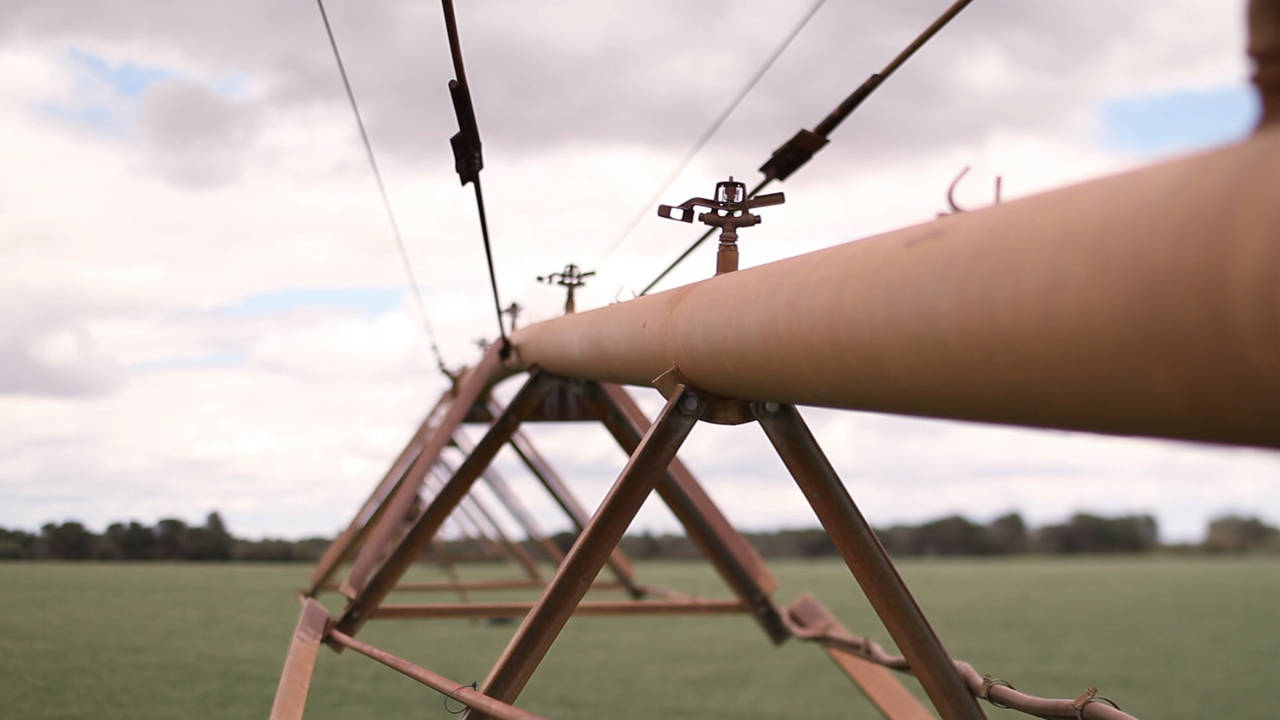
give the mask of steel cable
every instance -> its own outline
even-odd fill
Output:
[[[777,150],[761,168],[766,177],[747,196],[753,197],[775,179],[783,180],[805,163],[828,141],[827,136],[894,72],[973,0],[957,0],[900,52],[878,73],[874,73],[856,89],[811,131],[803,130]],[[643,289],[640,295],[645,295],[706,240],[715,229],[706,232],[690,245]]]
[[[654,205],[661,199],[662,195],[717,132],[809,22],[826,0],[817,0],[766,59],[721,113],[693,144],[651,197],[641,206],[624,230],[605,251],[595,266],[597,269],[604,264],[630,235],[644,218],[649,216]]]
[[[483,165],[480,140],[462,58],[460,43],[452,0],[441,0],[448,38],[456,79],[450,82],[449,87],[460,128],[459,132],[450,139],[455,155],[455,166],[464,185],[469,182],[473,184],[485,255],[502,348],[504,355],[509,344],[506,333],[496,276],[486,214],[479,176]]]
[[[397,221],[365,126],[328,17],[322,0],[317,0],[317,5],[341,78],[377,188],[397,246],[402,264],[413,291],[437,366],[443,371],[445,367],[436,336],[430,321],[425,298],[415,274]]]

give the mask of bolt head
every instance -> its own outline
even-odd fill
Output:
[[[681,406],[682,411],[688,414],[694,413],[699,409],[700,403],[699,399],[693,395],[687,395],[681,402]]]
[[[763,408],[765,412],[772,414],[777,412],[781,409],[779,403],[770,401],[763,403]]]

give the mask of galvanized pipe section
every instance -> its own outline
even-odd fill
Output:
[[[519,363],[573,378],[644,385],[676,365],[689,385],[727,397],[1022,425],[1280,448],[1280,131],[1266,128],[1239,145],[975,211],[695,283],[678,289],[524,327],[512,337]]]

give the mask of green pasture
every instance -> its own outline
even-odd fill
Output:
[[[1143,719],[1273,718],[1280,703],[1280,562],[1261,558],[1156,558],[904,561],[900,568],[952,654],[1035,695],[1073,696],[1090,684]],[[0,716],[16,718],[266,718],[299,607],[292,594],[304,582],[309,568],[294,565],[180,564],[0,563],[0,598],[6,611],[0,620]],[[817,647],[794,641],[774,648],[745,616],[686,618],[587,618],[571,621],[519,703],[551,718],[698,718],[879,717]],[[360,655],[322,650],[308,705],[307,718],[451,718],[439,695]],[[464,683],[481,679],[516,626],[452,620],[370,622],[360,638]],[[835,562],[774,562],[782,587],[774,598],[786,603],[805,590],[814,592],[854,631],[890,643],[843,566]],[[642,580],[708,595],[725,596],[714,573],[699,563],[639,564]],[[468,577],[509,576],[505,568],[466,568]],[[446,596],[405,595],[398,602],[447,600]],[[1023,717],[1016,713],[989,709],[990,717]],[[486,595],[486,599],[521,599],[508,593]]]

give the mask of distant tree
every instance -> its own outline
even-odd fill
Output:
[[[226,529],[218,513],[214,511],[207,516],[204,527],[188,527],[181,533],[181,543],[184,558],[192,560],[230,560],[232,556],[233,539]]]
[[[37,543],[37,556],[42,558],[83,560],[91,557],[93,536],[80,522],[68,521],[60,525],[51,523],[42,526],[40,538]]]
[[[30,533],[19,530],[7,530],[0,527],[0,560],[32,559],[34,555],[34,547],[36,543],[36,536]]]
[[[136,521],[131,520],[124,531],[121,543],[121,547],[124,558],[134,560],[149,559],[154,557],[156,549],[156,537],[153,529]]]
[[[991,544],[985,527],[972,522],[958,515],[954,515],[923,524],[916,529],[914,541],[916,553],[931,555],[961,555],[988,554],[992,552]]]
[[[284,562],[295,560],[292,542],[267,538],[262,540],[256,541],[239,540],[234,543],[233,554],[234,559],[247,561]]]
[[[183,559],[186,554],[184,542],[187,531],[187,525],[182,520],[171,518],[165,518],[158,522],[154,532],[155,538],[154,557],[163,560],[174,560]]]
[[[1140,552],[1153,550],[1158,544],[1158,531],[1155,519],[1149,515],[1136,515],[1107,518],[1078,512],[1066,524],[1045,526],[1037,532],[1038,549],[1052,553]]]
[[[993,551],[1001,553],[1021,553],[1026,552],[1029,546],[1029,536],[1027,528],[1020,514],[1014,512],[995,518],[988,527],[988,535]]]
[[[561,531],[550,537],[552,541],[563,553],[567,553],[577,539],[577,534],[569,531]]]
[[[313,563],[318,561],[332,542],[332,538],[316,537],[311,537],[294,542],[292,550],[293,560]]]
[[[1235,515],[1226,515],[1215,518],[1210,521],[1203,546],[1205,550],[1212,552],[1243,552],[1271,547],[1280,548],[1280,529],[1266,524],[1256,517],[1243,517]]]
[[[633,550],[629,553],[638,558],[656,558],[661,556],[662,545],[652,532],[646,531],[631,543]]]
[[[97,559],[116,560],[124,559],[123,545],[126,527],[123,523],[117,522],[108,526],[102,535],[97,538],[94,546],[93,557]]]
[[[916,536],[917,526],[895,525],[888,528],[876,531],[881,543],[890,555],[911,555],[919,553]]]

